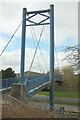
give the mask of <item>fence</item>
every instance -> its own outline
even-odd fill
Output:
[[[6,79],[0,79],[0,84],[2,81],[2,87],[0,89],[11,87],[11,84],[14,83],[19,83],[20,82],[20,78],[10,78]]]

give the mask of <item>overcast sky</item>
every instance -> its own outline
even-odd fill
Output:
[[[76,2],[64,2],[58,2],[58,0],[47,2],[49,0],[47,0],[43,2],[41,0],[37,2],[30,2],[32,1],[27,2],[26,0],[20,1],[16,0],[16,2],[9,2],[9,0],[6,2],[4,2],[4,0],[1,2],[0,3],[0,54],[3,49],[13,33],[22,20],[22,10],[24,7],[27,8],[27,11],[41,10],[50,8],[50,4],[53,3],[54,5],[54,13],[55,17],[54,22],[55,27],[54,31],[55,39],[55,47],[56,51],[55,58],[55,68],[58,68],[58,64],[60,69],[61,68],[68,65],[68,63],[64,61],[65,62],[61,62],[62,60],[65,56],[64,52],[62,51],[66,46],[70,46],[77,45],[78,43],[78,3]],[[16,72],[20,72],[20,61],[21,43],[21,26],[5,51],[0,58],[0,69],[5,69],[8,67],[12,67]],[[26,27],[26,36],[25,63],[25,71],[29,70],[29,67],[31,63],[33,55],[35,50],[31,34],[30,27]],[[44,27],[44,29],[43,34],[41,38],[40,47],[44,57],[45,62],[47,66],[48,71],[49,69],[49,51],[50,33],[49,26],[50,25]],[[45,66],[41,55],[39,50],[38,48],[37,56],[38,56],[42,72],[47,72],[46,68]],[[36,56],[32,69],[33,71],[37,71],[39,72],[40,70],[37,59],[37,57]],[[37,37],[37,39],[39,39],[40,31],[41,33],[42,26],[38,26],[40,27],[34,27],[35,32]],[[38,15],[36,19],[35,17],[35,20],[39,20],[41,19]],[[58,58],[58,63],[57,61]]]

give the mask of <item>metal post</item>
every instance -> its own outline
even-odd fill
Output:
[[[22,22],[23,20],[22,25],[22,36],[21,41],[22,39],[21,44],[21,64],[20,73],[21,83],[23,83],[24,79],[24,69],[25,55],[25,44],[26,30],[26,8],[23,8],[23,15]]]
[[[54,10],[54,5],[50,5],[50,105],[53,106],[53,108],[51,107],[50,106],[50,110],[54,110]]]

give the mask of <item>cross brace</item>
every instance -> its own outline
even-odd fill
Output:
[[[50,12],[49,8],[48,10],[44,10],[36,11],[26,12],[26,13],[29,17],[29,14],[33,14],[31,16],[26,19],[26,21],[30,22],[32,24],[28,24],[25,26],[32,26],[43,25],[47,25],[51,23],[47,22],[44,21],[46,21],[51,18],[49,17],[51,16],[49,16],[43,13],[47,13],[45,12],[49,13]],[[45,17],[45,18],[38,22],[34,22],[33,20],[29,20],[32,18],[37,15],[39,14],[41,16]]]

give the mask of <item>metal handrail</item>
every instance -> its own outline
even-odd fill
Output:
[[[36,80],[37,79],[37,80],[47,77],[48,79],[48,76],[44,76],[42,77],[33,79],[27,79],[31,81],[32,80]]]

